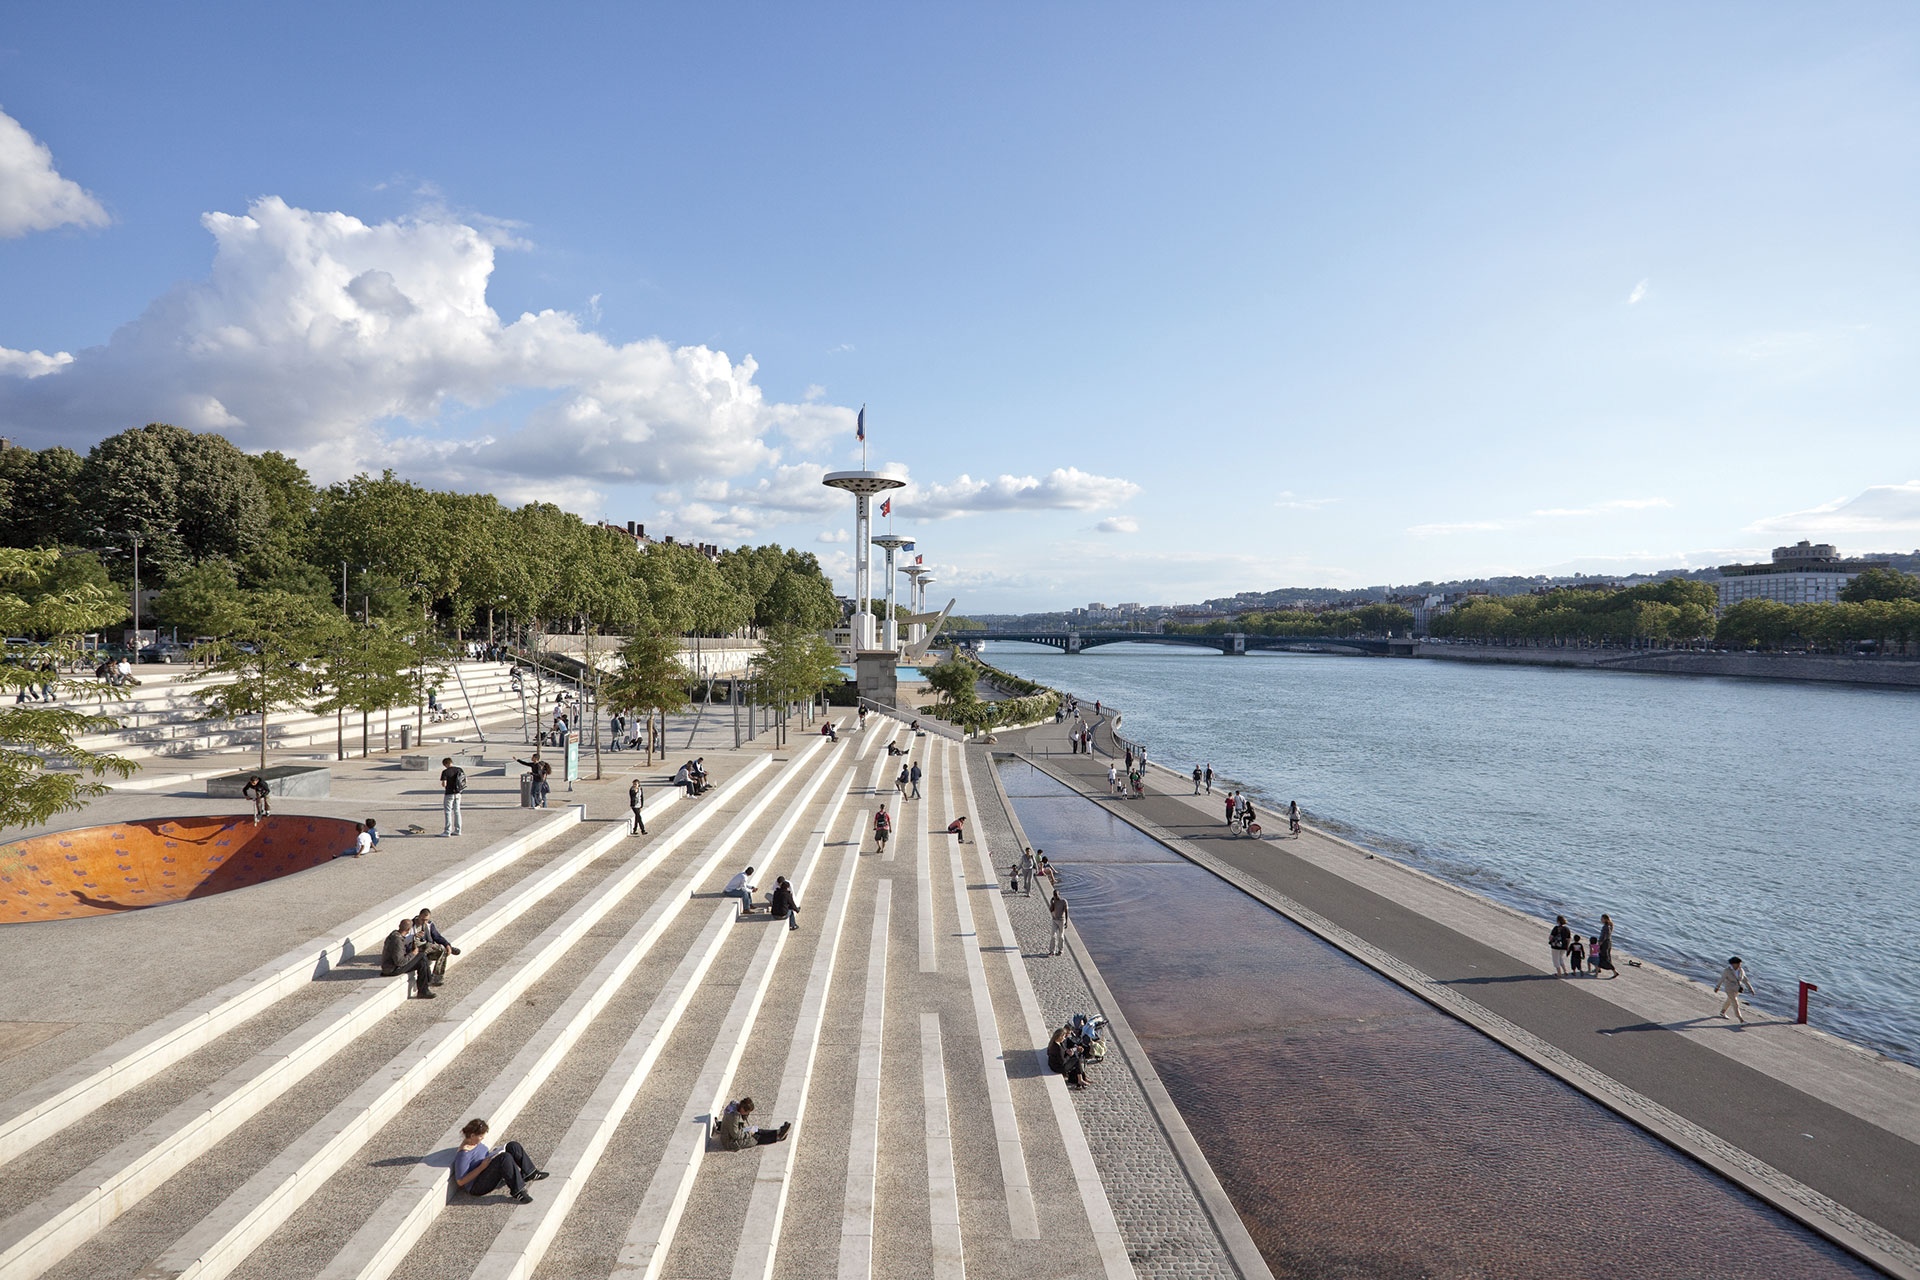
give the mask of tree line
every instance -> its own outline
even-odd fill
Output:
[[[192,636],[225,634],[250,596],[267,593],[297,597],[372,620],[430,620],[458,638],[506,621],[523,628],[714,636],[784,623],[816,631],[838,625],[842,611],[814,555],[772,545],[723,551],[717,563],[688,545],[656,544],[644,550],[624,531],[589,523],[549,502],[510,507],[488,494],[431,490],[386,473],[316,487],[296,460],[276,451],[250,456],[219,436],[153,423],[101,440],[84,457],[67,448],[0,450],[0,547],[58,549],[62,580],[127,590],[138,540],[142,588],[162,588],[148,618]]]
[[[1231,619],[1219,619],[1200,624],[1170,624],[1164,630],[1170,634],[1219,634],[1240,633],[1265,636],[1327,636],[1350,637],[1365,635],[1409,635],[1414,621],[1412,613],[1401,605],[1377,603],[1346,610],[1332,609],[1319,612],[1292,610],[1256,611]]]

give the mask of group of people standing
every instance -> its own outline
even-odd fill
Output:
[[[1597,977],[1604,968],[1613,979],[1619,976],[1612,959],[1612,948],[1614,925],[1610,914],[1602,913],[1600,933],[1586,938],[1573,933],[1564,915],[1558,915],[1549,935],[1548,943],[1557,976],[1578,976],[1587,972]]]

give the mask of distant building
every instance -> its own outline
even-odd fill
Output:
[[[1723,565],[1718,568],[1719,578],[1714,581],[1720,611],[1745,600],[1764,599],[1792,605],[1837,602],[1842,587],[1864,569],[1889,567],[1887,560],[1842,559],[1833,544],[1813,544],[1804,540],[1792,546],[1774,548],[1769,563]]]

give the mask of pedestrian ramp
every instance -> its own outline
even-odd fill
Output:
[[[0,1276],[363,1280],[420,1275],[507,1278],[876,1276],[1131,1275],[1076,1115],[1060,1083],[1035,1064],[1045,1036],[986,850],[944,834],[951,814],[973,809],[962,747],[921,738],[922,798],[899,800],[898,833],[925,837],[889,863],[872,844],[872,814],[897,765],[876,734],[837,743],[811,736],[756,761],[704,798],[679,800],[647,838],[562,811],[415,890],[461,949],[436,1002],[421,1002],[365,964],[396,907],[387,903],[68,1073],[0,1122],[17,1159],[13,1213],[0,1224]],[[463,1123],[481,1116],[493,1141],[516,1139],[551,1176],[530,1185],[532,1203],[453,1192],[449,1169]],[[751,864],[763,895],[784,875],[801,904],[797,930],[719,894],[728,876]],[[757,1124],[793,1123],[787,1140],[731,1152],[713,1139],[719,1111],[744,1094],[755,1098]],[[150,1059],[139,1078],[115,1082],[116,1068]],[[935,967],[920,965],[929,925]]]

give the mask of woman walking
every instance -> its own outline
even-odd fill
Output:
[[[1568,972],[1568,954],[1571,943],[1571,931],[1564,915],[1556,915],[1556,922],[1550,931],[1548,943],[1554,966],[1556,976],[1566,976]]]
[[[1300,835],[1301,827],[1299,808],[1297,801],[1290,801],[1288,817],[1289,821],[1289,830],[1291,837],[1296,838]]]
[[[1611,958],[1611,952],[1614,924],[1610,915],[1603,912],[1602,919],[1602,929],[1596,941],[1590,964],[1591,970],[1597,975],[1601,969],[1607,970],[1611,978],[1619,977]]]

